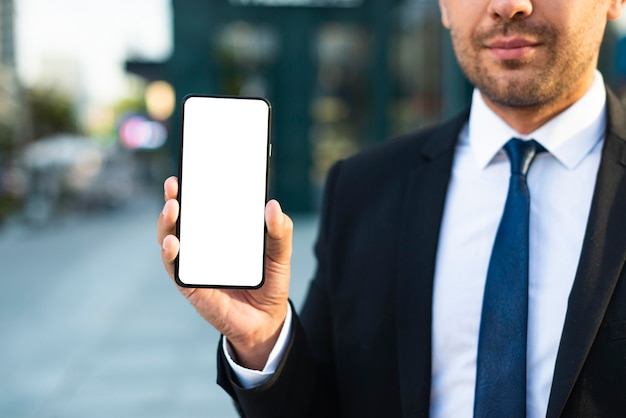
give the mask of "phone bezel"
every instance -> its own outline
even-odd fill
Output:
[[[179,205],[179,215],[176,225],[176,236],[180,237],[181,216],[182,212],[184,183],[183,174],[183,160],[185,115],[185,105],[188,100],[192,98],[227,99],[263,101],[267,107],[268,118],[267,125],[265,156],[265,167],[266,165],[264,198],[263,207],[267,201],[269,193],[270,177],[270,167],[272,142],[271,138],[272,132],[272,107],[270,101],[264,97],[219,95],[211,94],[198,94],[192,93],[184,96],[181,102],[180,111],[181,118],[179,134],[178,163],[178,194],[177,198]],[[263,252],[261,278],[258,284],[252,286],[235,284],[234,285],[193,283],[184,282],[179,276],[180,253],[176,256],[175,263],[175,272],[174,277],[177,284],[182,287],[189,288],[210,288],[233,289],[257,289],[263,286],[265,279],[265,267],[266,261],[265,257],[266,243],[265,237],[267,232],[265,223],[263,223]]]

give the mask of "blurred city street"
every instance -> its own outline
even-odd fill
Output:
[[[0,283],[0,417],[119,417],[237,417],[228,395],[216,385],[216,349],[219,336],[178,293],[161,266],[155,226],[161,206],[160,196],[143,196],[117,209],[88,213],[66,214],[34,228],[12,220],[0,230]],[[295,217],[292,299],[299,307],[313,269],[312,243],[316,232],[316,216]]]
[[[290,299],[300,308],[315,268],[313,250],[323,189],[329,169],[338,161],[397,136],[440,122],[466,109],[474,91],[457,62],[449,31],[441,22],[440,0],[136,0],[88,2],[81,0],[0,0],[0,357],[0,418],[232,418],[237,416],[229,396],[215,383],[218,335],[181,295],[162,268],[155,227],[162,205],[161,180],[178,167],[182,147],[184,98],[190,95],[265,98],[271,105],[271,163],[270,196],[276,196],[295,222]],[[598,65],[607,86],[626,101],[626,12],[607,26]],[[208,164],[223,157],[212,144],[208,153],[198,153]],[[243,115],[231,123],[246,126]],[[227,140],[207,133],[206,140]]]

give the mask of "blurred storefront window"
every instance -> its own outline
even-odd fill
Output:
[[[268,97],[271,79],[270,72],[274,64],[279,44],[278,33],[268,25],[244,21],[236,21],[227,23],[219,29],[213,47],[213,56],[217,66],[217,85],[220,94],[244,96]]]
[[[439,18],[439,14],[436,2],[408,0],[398,6],[394,27],[394,36],[390,47],[391,57],[392,75],[395,87],[395,92],[390,111],[390,117],[394,134],[404,133],[440,119],[442,115],[443,101],[442,85],[445,81],[442,66],[444,53],[442,41],[443,32]]]
[[[370,114],[368,68],[370,58],[369,49],[369,36],[366,30],[354,24],[328,23],[319,27],[314,42],[314,53],[317,69],[314,92],[311,102],[311,125],[309,136],[312,157],[311,180],[318,188],[322,186],[327,172],[331,165],[339,159],[348,157],[364,146],[368,139],[366,122]]]

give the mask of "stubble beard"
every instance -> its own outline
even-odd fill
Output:
[[[452,32],[453,42],[459,63],[468,80],[490,101],[501,106],[513,108],[539,108],[548,106],[560,98],[566,96],[588,68],[590,60],[594,60],[594,55],[589,53],[589,48],[581,47],[576,56],[572,53],[577,50],[570,45],[573,41],[560,38],[556,30],[545,25],[531,24],[520,21],[501,25],[486,32],[474,33],[466,51],[461,50],[463,44]],[[548,58],[544,63],[535,62],[532,57],[526,60],[514,60],[502,61],[495,65],[488,65],[480,59],[480,53],[484,51],[484,46],[488,41],[499,35],[518,35],[524,37],[531,37],[541,42],[542,54]]]

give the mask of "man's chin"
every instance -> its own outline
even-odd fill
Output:
[[[517,72],[514,74],[510,71],[504,71],[496,76],[482,77],[474,84],[490,102],[503,106],[516,108],[533,107],[538,106],[545,102],[545,92],[540,83],[541,77],[535,75],[525,74],[525,72]]]

